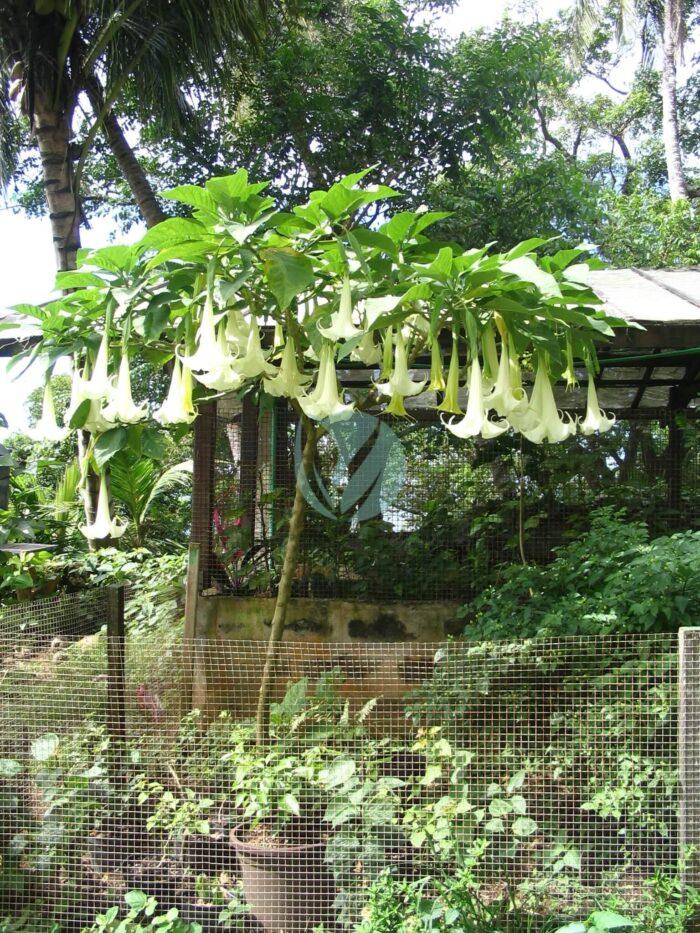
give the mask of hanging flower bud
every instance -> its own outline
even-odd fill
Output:
[[[116,518],[112,520],[110,516],[109,498],[105,476],[102,473],[100,485],[97,508],[94,522],[81,527],[81,532],[90,540],[116,539],[123,535],[128,524]]]
[[[499,368],[499,360],[496,345],[493,325],[489,323],[484,330],[481,343],[484,360],[484,365],[482,375],[482,381],[484,392],[489,391],[494,385],[496,381]]]
[[[316,421],[331,420],[345,420],[351,416],[354,409],[354,404],[344,404],[339,397],[336,371],[335,366],[335,349],[333,344],[324,344],[321,353],[321,357],[316,386],[310,394],[299,398],[299,403],[306,416]]]
[[[173,369],[167,398],[153,416],[161,425],[166,426],[191,423],[195,417],[195,412],[192,402],[192,383],[190,371],[182,368],[179,360],[176,356],[173,362]],[[189,395],[183,379],[186,372],[189,384]]]
[[[318,326],[318,331],[325,337],[333,342],[337,342],[341,340],[348,340],[362,333],[362,329],[355,326],[352,320],[352,299],[350,279],[346,276],[343,281],[340,298],[338,311],[331,315],[331,323],[329,327]]]
[[[456,336],[453,336],[452,349],[445,393],[442,402],[437,406],[437,410],[447,413],[458,415],[463,414],[462,410],[459,405],[459,359],[458,344]]]
[[[272,379],[262,379],[265,392],[276,397],[284,396],[290,398],[298,398],[304,393],[306,385],[311,381],[311,377],[300,372],[297,366],[295,343],[293,338],[289,336],[283,350],[281,364],[275,375]]]
[[[469,393],[466,413],[460,421],[455,418],[449,420],[443,419],[443,423],[453,435],[463,439],[480,435],[486,439],[496,438],[510,427],[507,420],[496,421],[489,420],[482,392],[482,374],[478,358],[475,358],[471,364],[469,386]]]
[[[132,397],[131,382],[128,355],[124,351],[121,361],[116,386],[112,391],[110,403],[103,409],[103,417],[108,421],[124,424],[134,424],[144,420],[148,417],[147,405],[145,403],[139,406],[135,405]]]
[[[442,355],[439,343],[438,335],[436,335],[433,340],[431,348],[431,360],[430,381],[427,389],[434,391],[441,392],[445,391],[445,384]]]
[[[107,334],[106,331],[102,338],[98,352],[90,378],[83,384],[82,391],[85,398],[89,398],[95,400],[101,400],[107,398],[110,392],[111,384],[108,372],[109,366],[108,349],[109,351]]]
[[[45,383],[43,396],[42,413],[33,430],[29,432],[31,437],[37,441],[56,442],[64,440],[69,435],[69,429],[66,427],[59,427],[56,417],[53,393],[49,378]]]

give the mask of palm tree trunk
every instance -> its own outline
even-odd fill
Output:
[[[147,177],[126,138],[117,117],[111,109],[104,113],[104,97],[100,86],[96,79],[90,78],[86,83],[86,91],[96,120],[101,119],[104,132],[111,150],[130,189],[147,227],[152,227],[166,219],[167,215],[161,210],[155,193]]]
[[[34,132],[39,150],[57,266],[60,271],[76,269],[76,256],[80,243],[80,206],[75,194],[73,182],[73,167],[70,155],[71,119],[69,111],[58,113],[45,103],[41,95],[37,94],[34,113]]]
[[[308,476],[313,462],[317,438],[315,426],[305,418],[303,422],[306,429],[306,439],[302,456],[302,464],[298,475],[283,563],[261,681],[259,689],[256,717],[256,743],[261,746],[268,738],[269,712],[269,702],[274,665],[277,657],[277,650],[284,631],[294,573],[296,569],[300,542],[304,523],[305,503],[303,488],[304,477]]]
[[[681,0],[665,0],[663,18],[663,60],[661,80],[662,106],[662,126],[670,195],[671,201],[678,201],[689,196],[687,182],[683,168],[680,140],[680,131],[678,113],[676,63],[682,47],[683,26]]]

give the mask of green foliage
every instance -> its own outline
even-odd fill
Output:
[[[202,926],[197,923],[188,923],[180,919],[178,908],[171,908],[163,913],[158,912],[158,903],[154,897],[137,890],[130,890],[123,896],[127,908],[126,913],[116,905],[111,907],[104,913],[97,916],[94,923],[86,933],[145,933],[150,930],[159,933],[202,933]]]
[[[554,560],[545,566],[511,565],[504,568],[500,579],[460,610],[468,622],[465,633],[469,639],[504,639],[604,633],[675,631],[679,627],[693,624],[700,610],[700,532],[688,531],[659,537],[650,541],[646,527],[640,523],[627,523],[609,508],[594,512],[589,530],[570,543],[557,548]]]
[[[189,485],[192,471],[192,461],[187,461],[164,468],[148,457],[135,455],[127,450],[120,450],[110,461],[111,496],[124,505],[133,524],[134,538],[137,546],[141,545],[144,530],[143,526],[156,501],[167,493]],[[189,497],[184,496],[172,506],[186,511]]]

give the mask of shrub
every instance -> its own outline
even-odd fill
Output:
[[[503,569],[500,580],[488,587],[475,599],[460,609],[461,616],[469,620],[464,635],[470,639],[506,639],[614,633],[673,631],[682,626],[694,624],[700,610],[700,531],[686,531],[649,540],[647,528],[641,523],[625,523],[621,514],[606,508],[594,512],[590,530],[572,542],[556,549],[555,559],[547,566],[509,565]]]

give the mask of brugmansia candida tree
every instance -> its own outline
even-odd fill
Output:
[[[534,443],[561,442],[579,430],[588,433],[608,430],[613,421],[600,410],[595,391],[596,343],[612,335],[617,321],[607,318],[585,281],[586,253],[580,249],[537,258],[538,238],[503,253],[430,240],[427,230],[445,215],[424,209],[397,212],[373,228],[361,224],[362,211],[371,203],[397,197],[391,188],[363,184],[366,171],[346,177],[289,212],[278,212],[263,183],[250,183],[244,169],[232,176],[212,179],[202,187],[184,185],[165,195],[193,209],[191,218],[171,218],[149,230],[140,243],[80,253],[78,271],[59,273],[57,284],[67,294],[43,306],[19,309],[34,316],[42,338],[32,352],[51,368],[62,355],[74,359],[73,391],[64,426],[89,431],[92,438],[83,461],[83,476],[92,469],[101,475],[100,513],[84,530],[89,536],[118,536],[124,527],[111,517],[104,478],[111,457],[124,448],[139,449],[157,443],[157,427],[188,425],[195,417],[199,401],[224,393],[261,393],[288,398],[304,423],[305,439],[302,471],[311,465],[316,441],[330,420],[349,418],[356,409],[405,418],[407,398],[430,391],[444,428],[460,438],[491,438],[513,430]],[[267,679],[276,644],[282,634],[303,519],[304,499],[298,482],[290,523],[259,713],[260,734],[264,735]],[[131,396],[129,356],[136,346],[172,367],[170,390],[155,410]],[[558,411],[552,385],[561,379],[573,385],[575,361],[589,370],[588,408],[583,419]],[[352,362],[371,370],[370,387],[351,390],[339,382],[338,371]],[[431,357],[430,377],[415,374],[416,358]],[[55,424],[48,391],[46,424]]]

